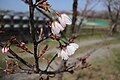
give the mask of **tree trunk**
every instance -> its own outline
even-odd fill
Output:
[[[77,10],[78,0],[74,0],[73,5],[73,15],[72,20],[71,31],[73,35],[75,32],[75,24],[77,20]]]
[[[115,24],[112,24],[110,31],[110,33],[111,35],[116,32],[117,32],[117,23],[113,23]]]
[[[112,29],[112,33],[118,32],[117,31],[117,24],[115,24]]]

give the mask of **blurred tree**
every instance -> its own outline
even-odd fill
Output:
[[[105,0],[104,2],[108,10],[110,21],[111,19],[111,28],[110,32],[111,34],[115,32],[117,32],[117,27],[120,15],[120,0]]]
[[[78,0],[73,0],[73,13],[72,22],[72,26],[71,31],[74,35],[75,31],[75,24],[77,20],[77,10],[78,4]]]
[[[85,0],[85,6],[82,8],[80,8],[81,15],[82,17],[79,23],[77,31],[78,30],[79,31],[83,21],[84,21],[84,18],[88,18],[87,17],[89,13],[94,13],[93,10],[98,4],[99,4],[100,0]],[[93,14],[92,15],[93,17]]]

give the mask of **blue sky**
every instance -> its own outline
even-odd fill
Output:
[[[25,3],[20,0],[0,0],[0,9],[5,10],[12,10],[21,12],[25,12],[28,11],[28,7]],[[52,8],[56,9],[54,10],[63,11],[68,11],[72,10],[72,4],[73,0],[48,0],[48,1],[52,6]],[[85,0],[79,0],[79,6],[78,4],[79,9],[83,8],[85,4]],[[102,6],[104,5],[99,4],[93,9],[96,10],[102,10],[103,9]]]

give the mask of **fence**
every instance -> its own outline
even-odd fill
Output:
[[[29,17],[27,16],[19,16],[13,15],[15,16],[7,15],[0,15],[0,26],[1,28],[0,29],[4,31],[5,32],[0,33],[0,41],[4,41],[7,40],[12,36],[16,36],[18,39],[26,41],[30,41],[30,35],[31,37],[29,30],[30,32],[29,21]],[[45,26],[45,22],[49,19],[44,18],[46,17],[42,18],[40,17],[36,17],[34,18],[35,22],[34,20],[35,26],[33,26],[37,28],[35,29],[39,29],[41,27]]]

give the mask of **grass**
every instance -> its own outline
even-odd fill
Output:
[[[0,51],[0,67],[3,68],[5,67],[5,63],[3,57],[4,59],[5,54],[1,54],[3,53]],[[0,69],[0,78],[4,75],[3,72],[4,71]],[[1,47],[0,49],[1,50]]]
[[[69,80],[67,79],[74,80],[120,80],[120,49],[118,48],[113,48],[107,53],[109,54],[102,56],[104,57],[96,57],[96,58],[92,60],[91,65],[92,63],[92,66],[88,68],[83,70],[76,71],[74,72],[76,73],[72,74],[65,73],[66,77],[65,75],[63,80]],[[114,39],[113,41],[108,42],[110,43],[109,45],[114,43],[115,42],[116,44],[117,40],[116,43]],[[106,45],[105,43],[104,45]]]
[[[109,36],[108,35],[107,31],[108,32],[107,28],[102,27],[104,28],[99,27],[101,28],[97,27],[93,27],[95,28],[89,27],[83,27],[83,29],[82,27],[80,31],[77,39],[80,40],[84,40],[88,39],[86,40],[91,39],[98,39],[105,36]]]
[[[120,39],[112,39],[114,40],[105,41],[101,43],[100,41],[100,43],[96,43],[91,45],[80,47],[79,48],[76,52],[78,54],[73,55],[75,56],[79,54],[83,53],[89,50],[93,49],[97,47],[101,47],[108,46],[112,44],[119,44],[120,43]]]
[[[114,66],[120,73],[120,49],[118,48],[114,48],[113,50],[112,48],[112,53],[116,56],[114,60]]]

